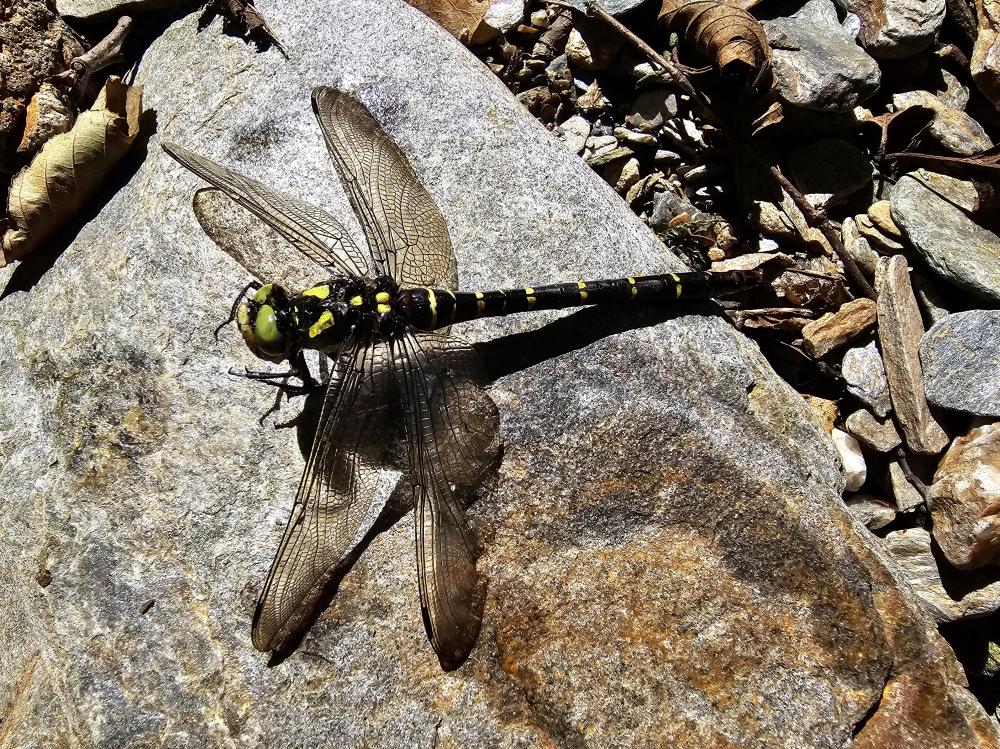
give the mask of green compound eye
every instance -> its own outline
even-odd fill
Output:
[[[261,348],[265,353],[277,355],[283,354],[286,349],[286,336],[279,330],[275,311],[270,305],[264,304],[257,310],[254,326],[254,333]]]

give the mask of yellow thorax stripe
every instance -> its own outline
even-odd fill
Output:
[[[363,297],[360,295],[356,295],[348,298],[348,303],[352,306],[362,306],[363,302]]]
[[[578,285],[580,300],[582,301],[586,301],[589,295],[586,290],[586,285],[584,281],[579,281]]]
[[[429,306],[430,308],[431,314],[430,329],[435,329],[437,318],[437,306],[436,297],[433,289],[428,287],[427,289]]]
[[[324,331],[333,325],[334,319],[330,311],[324,311],[316,322],[309,327],[308,334],[310,338],[314,338],[318,336]]]
[[[635,283],[635,277],[628,277],[628,281],[630,285],[631,291],[630,299],[634,299],[637,295],[637,289]]]
[[[311,296],[323,300],[329,297],[330,293],[330,288],[328,284],[323,284],[308,289],[302,292],[302,296]]]
[[[536,301],[536,297],[532,295],[534,295],[534,289],[531,287],[525,287],[524,291],[525,291],[527,303],[529,306],[534,305]]]
[[[682,293],[682,284],[679,277],[675,274],[671,274],[671,278],[675,281],[676,287],[676,297],[680,297]]]

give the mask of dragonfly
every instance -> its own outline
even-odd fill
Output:
[[[237,296],[230,313],[250,350],[263,361],[290,364],[286,372],[245,372],[245,376],[275,385],[291,396],[319,392],[323,396],[318,421],[288,521],[255,608],[251,640],[258,651],[279,653],[295,645],[335,593],[337,584],[387,504],[379,483],[394,442],[404,441],[403,477],[413,509],[419,602],[426,635],[444,671],[460,668],[474,648],[482,623],[488,585],[476,565],[483,549],[465,514],[477,492],[500,465],[499,411],[489,394],[487,373],[472,346],[449,332],[452,325],[479,318],[595,304],[624,304],[716,296],[761,283],[759,271],[678,273],[478,291],[459,291],[455,256],[443,216],[402,151],[363,104],[352,95],[328,86],[312,91],[312,106],[341,184],[367,241],[363,251],[340,222],[313,206],[174,144],[162,144],[168,154],[280,235],[316,266],[319,282],[297,291],[275,279],[252,280]],[[324,385],[313,379],[303,354],[313,350],[329,357],[331,373]]]

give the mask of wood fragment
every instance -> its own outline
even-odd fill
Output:
[[[52,78],[53,83],[64,88],[74,103],[80,102],[92,75],[96,72],[122,59],[121,49],[132,27],[132,19],[128,16],[122,16],[108,35],[89,50],[71,61],[68,69]]]

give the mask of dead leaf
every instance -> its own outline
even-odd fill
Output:
[[[697,55],[710,62],[721,76],[742,79],[746,88],[755,93],[761,93],[771,87],[771,51],[761,24],[748,12],[738,5],[714,0],[663,0],[659,19],[685,43],[693,47]]]
[[[55,136],[47,141],[28,166],[16,175],[11,185],[8,200],[9,228],[3,236],[1,266],[21,257],[33,250],[78,212],[80,208],[97,190],[107,175],[128,150],[138,133],[142,86],[127,86],[118,78],[113,77],[108,80],[91,109],[80,114],[71,130]]]
[[[405,0],[412,6],[429,16],[462,42],[469,45],[476,45],[491,41],[500,32],[484,22],[486,14],[494,0]]]

